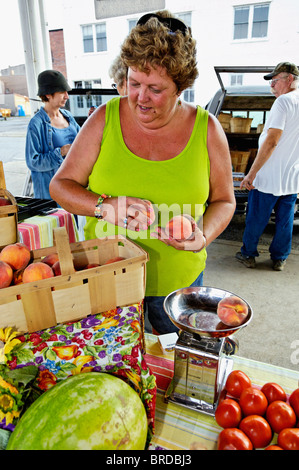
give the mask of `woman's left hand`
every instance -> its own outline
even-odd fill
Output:
[[[167,245],[172,247],[178,250],[191,251],[195,252],[200,251],[204,248],[206,244],[206,240],[202,232],[197,225],[194,220],[190,216],[190,220],[192,227],[192,235],[187,239],[179,240],[172,237],[166,232],[166,230],[160,227],[157,227],[154,232],[151,233],[152,238],[158,239]]]

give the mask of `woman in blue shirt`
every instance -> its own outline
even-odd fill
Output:
[[[80,129],[80,127],[69,111],[62,109],[65,105],[69,97],[68,93],[71,89],[65,78],[60,72],[53,70],[46,70],[38,75],[38,95],[41,99],[44,105],[34,116],[29,122],[26,139],[26,163],[31,173],[33,185],[34,197],[42,199],[51,199],[49,192],[49,183],[63,161]]]

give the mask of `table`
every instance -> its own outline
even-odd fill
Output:
[[[62,209],[57,209],[49,214],[41,216],[34,216],[26,219],[22,222],[18,224],[18,229],[20,242],[23,243],[31,250],[53,246],[53,228],[65,226],[69,235],[70,244],[79,240],[78,231],[74,215],[69,213]]]
[[[151,441],[150,450],[188,450],[196,448],[204,448],[208,450],[212,450],[216,449],[218,436],[221,429],[217,424],[214,417],[189,409],[171,402],[164,403],[164,394],[172,378],[174,365],[174,353],[172,352],[163,354],[156,336],[145,333],[146,351],[144,358],[152,372],[156,376],[157,388],[155,422],[155,434]],[[267,382],[275,382],[282,386],[288,395],[299,386],[299,373],[294,370],[290,370],[236,356],[233,356],[234,362],[233,368],[241,370],[251,378],[253,385],[261,387]]]
[[[171,402],[165,403],[164,394],[173,376],[174,352],[162,353],[156,335],[144,333],[145,351],[143,347],[142,322],[142,303],[119,308],[86,318],[78,322],[69,323],[26,335],[21,336],[22,347],[13,352],[8,364],[11,370],[31,365],[38,366],[39,371],[35,384],[42,391],[47,390],[58,382],[76,374],[91,371],[95,371],[115,374],[128,382],[139,394],[147,413],[149,427],[148,440],[148,449],[152,451],[167,450],[177,451],[201,449],[215,450],[220,429],[213,416],[206,415]],[[288,395],[298,387],[299,372],[239,357],[234,355],[234,369],[240,369],[251,378],[253,385],[261,387],[267,382],[275,382],[281,385]],[[0,421],[0,428],[7,429]],[[276,442],[275,435],[272,442]]]

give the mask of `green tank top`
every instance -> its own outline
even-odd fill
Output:
[[[156,217],[155,221],[148,230],[137,232],[113,225],[103,220],[87,217],[85,228],[85,238],[90,239],[122,234],[138,244],[149,254],[149,261],[147,265],[146,296],[164,296],[177,289],[187,287],[192,284],[205,267],[206,257],[206,250],[196,254],[192,252],[175,249],[156,239],[151,238],[150,234],[157,225],[165,226],[165,221],[178,213],[188,213],[198,221],[204,213],[209,193],[209,185],[210,165],[207,147],[207,136],[208,112],[198,106],[195,125],[188,143],[182,152],[172,159],[161,161],[154,161],[141,158],[134,154],[127,148],[123,139],[120,122],[119,109],[120,97],[115,97],[106,104],[106,119],[100,153],[89,178],[89,190],[99,194],[108,194],[112,196],[130,196],[150,200],[154,206]]]

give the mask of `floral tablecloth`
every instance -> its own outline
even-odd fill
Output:
[[[144,404],[148,419],[148,443],[154,433],[154,423],[156,396],[156,381],[143,356],[142,312],[143,304],[139,303],[127,307],[117,308],[104,313],[90,316],[79,321],[58,325],[54,327],[17,337],[18,341],[7,355],[7,365],[10,371],[23,368],[27,366],[35,366],[39,369],[33,384],[41,391],[44,392],[62,380],[74,375],[90,371],[114,374],[129,383],[136,391]],[[0,428],[12,431],[15,425],[15,420],[8,424],[5,418],[1,420],[1,399],[0,402]]]

